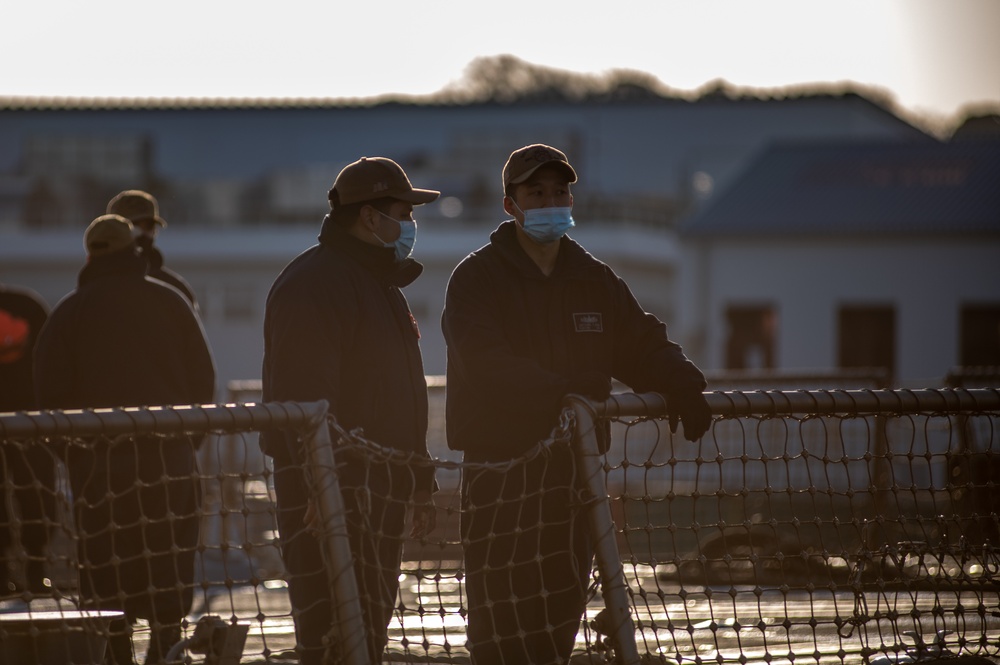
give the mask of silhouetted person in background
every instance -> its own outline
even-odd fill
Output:
[[[349,431],[362,426],[366,437],[380,445],[428,458],[426,442],[428,400],[417,325],[401,290],[420,275],[424,267],[409,257],[416,237],[413,207],[437,199],[439,192],[413,188],[403,169],[391,159],[373,156],[353,163],[342,169],[328,195],[331,207],[319,233],[319,243],[296,257],[275,280],[267,300],[264,328],[263,393],[264,401],[327,401],[340,426]],[[430,500],[435,487],[432,466],[372,463],[337,452],[338,469],[371,663],[380,661],[387,642],[387,626],[395,606],[407,508],[414,505],[410,537],[420,537],[435,528],[435,514]],[[324,638],[333,628],[329,579],[317,537],[308,530],[307,508],[312,498],[305,470],[310,464],[300,438],[291,433],[266,432],[262,450],[273,458],[281,552],[286,566],[300,659],[303,665],[324,663]],[[331,659],[343,655],[342,646],[331,644]]]
[[[177,273],[165,267],[162,252],[153,244],[160,229],[167,225],[165,220],[160,217],[156,199],[150,194],[141,190],[126,190],[115,196],[107,206],[107,214],[116,214],[130,220],[136,233],[135,241],[139,252],[148,265],[147,274],[176,288],[188,299],[197,312],[198,308],[193,291],[188,283]]]
[[[711,424],[711,413],[702,391],[707,386],[703,374],[668,337],[665,325],[642,309],[623,280],[565,234],[573,226],[571,185],[578,177],[563,152],[538,143],[513,151],[502,171],[504,209],[513,219],[502,223],[490,236],[490,243],[469,255],[455,268],[448,286],[442,326],[447,345],[447,432],[449,448],[464,451],[465,462],[508,462],[524,455],[556,427],[565,395],[575,393],[597,400],[608,398],[614,377],[638,392],[655,391],[667,394],[672,429],[682,420],[686,439],[698,440]],[[569,446],[556,446],[518,466],[462,469],[462,532],[468,600],[468,645],[475,665],[521,663],[537,665],[568,662],[584,609],[593,549],[576,489],[575,462]]]
[[[147,276],[145,260],[137,254],[130,221],[117,215],[103,215],[92,222],[84,235],[88,259],[79,276],[77,289],[58,302],[41,332],[36,348],[35,379],[39,405],[44,408],[63,409],[201,404],[213,402],[215,367],[199,318],[183,295],[174,288]],[[146,662],[155,663],[181,638],[180,623],[192,608],[195,555],[199,532],[199,483],[195,455],[196,441],[185,435],[102,438],[69,441],[64,452],[74,498],[80,569],[80,592],[84,607],[124,611],[129,623],[144,617],[152,626]],[[113,626],[107,660],[119,665],[133,662],[128,626]]]
[[[0,596],[18,588],[9,577],[8,547],[19,539],[26,557],[23,568],[27,589],[34,594],[47,593],[45,564],[49,530],[45,523],[46,517],[51,521],[55,519],[54,463],[49,451],[39,442],[24,446],[6,445],[0,451],[0,478],[6,484],[0,490]],[[32,410],[36,408],[32,368],[33,350],[40,331],[48,316],[48,309],[41,297],[33,291],[0,284],[0,412]],[[12,482],[14,506],[7,506],[7,482]],[[20,520],[12,519],[16,509]]]

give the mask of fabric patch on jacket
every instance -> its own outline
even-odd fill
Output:
[[[573,313],[574,326],[576,332],[595,332],[599,333],[603,332],[603,325],[602,314],[599,312],[587,312],[583,313]]]

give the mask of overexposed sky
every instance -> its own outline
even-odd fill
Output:
[[[967,104],[991,103],[1000,108],[1000,0],[599,0],[485,2],[481,0],[179,0],[158,3],[141,0],[7,0],[0,9],[0,95],[110,97],[373,97],[394,93],[412,95],[429,94],[461,79],[466,66],[476,57],[510,53],[529,63],[580,72],[632,69],[650,73],[672,88],[689,91],[720,78],[738,86],[761,88],[852,82],[885,90],[908,111],[949,117]]]

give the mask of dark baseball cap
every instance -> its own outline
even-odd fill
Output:
[[[120,215],[130,220],[133,224],[142,221],[152,221],[161,226],[166,226],[166,222],[159,216],[157,200],[150,194],[141,190],[126,190],[115,196],[109,203],[107,207],[107,213]]]
[[[505,193],[511,184],[519,184],[525,181],[541,167],[547,164],[556,164],[565,170],[568,177],[568,182],[573,183],[577,181],[577,175],[564,153],[550,146],[542,144],[533,144],[521,148],[511,153],[502,171],[503,186]]]
[[[84,243],[88,256],[97,257],[120,251],[132,245],[133,241],[133,227],[130,221],[124,217],[116,214],[105,214],[92,221],[85,232]]]
[[[345,167],[338,175],[333,186],[327,195],[332,206],[347,205],[385,198],[392,198],[417,205],[432,202],[441,195],[438,191],[414,188],[402,168],[393,160],[383,157],[362,157],[361,159]]]

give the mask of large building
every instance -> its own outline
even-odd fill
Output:
[[[743,174],[699,215],[681,226],[684,263],[679,320],[691,345],[709,366],[735,369],[884,367],[899,386],[936,388],[951,368],[958,366],[1000,365],[1000,142],[957,141],[949,143],[852,142],[775,144],[746,166]]]
[[[416,185],[443,190],[441,200],[416,211],[420,229],[414,256],[428,266],[423,277],[405,291],[419,321],[427,373],[444,373],[444,350],[439,323],[445,285],[452,269],[467,252],[487,242],[489,233],[502,219],[500,170],[510,150],[530,142],[546,142],[564,149],[582,176],[574,190],[578,228],[572,234],[626,278],[642,303],[669,324],[672,333],[701,364],[718,362],[719,355],[704,345],[709,336],[677,309],[679,256],[676,225],[714,199],[755,156],[775,141],[881,141],[934,144],[935,140],[878,104],[854,93],[763,99],[709,95],[694,101],[643,96],[617,100],[431,105],[389,103],[370,106],[249,101],[131,100],[0,100],[0,281],[32,287],[53,304],[75,286],[75,275],[83,261],[82,231],[117,191],[139,187],[155,193],[169,226],[159,239],[169,266],[186,277],[197,293],[223,381],[259,376],[264,299],[271,283],[283,265],[313,242],[327,207],[326,194],[340,168],[363,155],[386,155],[402,163]]]

